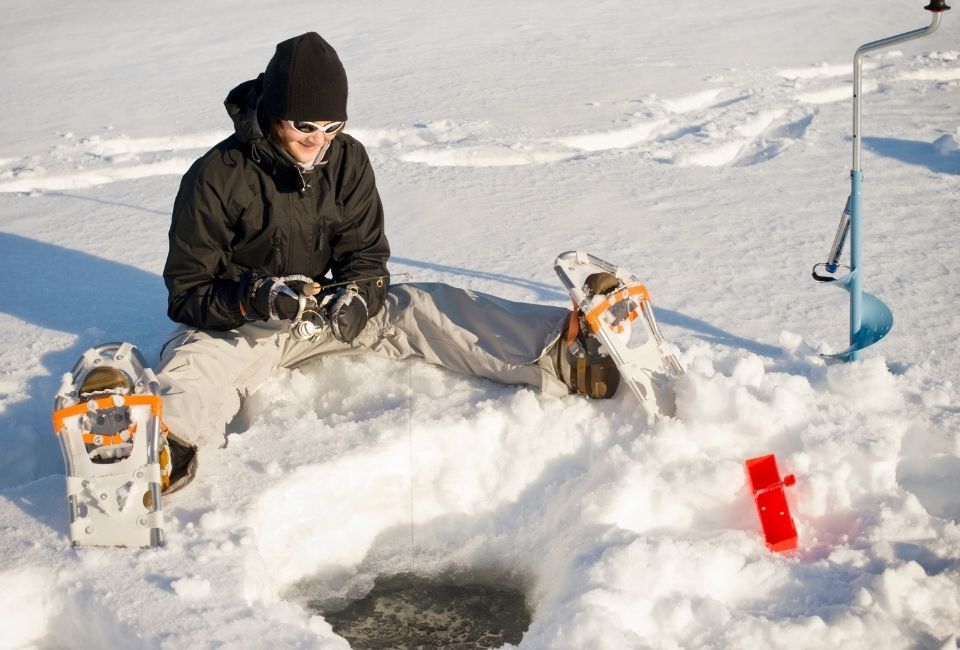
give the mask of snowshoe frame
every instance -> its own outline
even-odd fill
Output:
[[[580,251],[567,251],[556,257],[555,270],[572,298],[575,311],[580,313],[590,330],[601,342],[616,364],[623,380],[629,387],[651,417],[659,415],[672,416],[675,412],[675,400],[672,383],[685,372],[661,332],[655,317],[649,293],[645,285],[634,275],[594,255]],[[610,272],[622,282],[622,287],[604,295],[590,296],[584,291],[581,276],[589,270]],[[646,342],[636,347],[627,346],[615,336],[624,331],[624,323],[637,321],[645,327],[648,336]],[[614,320],[603,317],[620,303],[635,304],[623,318]]]
[[[70,517],[69,533],[73,545],[153,547],[163,544],[163,521],[159,456],[162,439],[162,402],[159,383],[136,347],[129,343],[106,343],[87,350],[77,362],[71,372],[65,374],[54,402],[53,427],[58,437],[65,464],[67,497]],[[85,379],[94,369],[110,367],[121,372],[129,381],[127,385],[81,393]],[[121,430],[108,434],[95,432],[93,422],[98,415],[109,412],[123,413]],[[115,457],[101,455],[105,449],[114,449]],[[122,456],[115,451],[123,448]]]

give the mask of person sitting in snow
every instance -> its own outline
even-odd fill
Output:
[[[549,394],[581,393],[596,398],[611,397],[620,379],[610,357],[576,358],[561,338],[570,312],[564,308],[515,302],[438,283],[391,284],[386,265],[390,252],[384,229],[384,214],[370,161],[362,144],[344,131],[347,120],[347,76],[335,49],[316,33],[307,33],[279,43],[263,74],[232,89],[224,102],[236,132],[197,160],[184,176],[174,204],[164,279],[169,293],[168,316],[179,324],[162,348],[158,377],[162,386],[168,446],[161,455],[167,493],[185,485],[195,475],[198,450],[223,446],[226,424],[237,414],[242,400],[265,381],[276,367],[290,368],[322,355],[368,351],[399,359],[417,357],[453,370],[508,383],[536,386]],[[316,290],[313,280],[326,287],[311,302],[312,336],[296,336],[290,324],[300,313],[300,295]]]

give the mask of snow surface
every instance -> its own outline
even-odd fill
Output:
[[[337,602],[366,593],[377,576],[409,571],[446,580],[510,582],[526,590],[534,618],[524,648],[955,648],[960,630],[960,341],[957,201],[960,188],[960,17],[949,11],[936,35],[867,58],[864,115],[865,286],[893,308],[895,329],[859,363],[826,367],[815,354],[845,347],[846,293],[811,282],[808,269],[825,258],[848,191],[851,62],[858,44],[928,24],[920,2],[661,2],[530,0],[521,3],[361,2],[336,7],[309,2],[166,2],[162,4],[10,0],[0,15],[0,109],[0,331],[0,646],[48,648],[348,647],[304,602]],[[331,359],[277,376],[245,404],[224,449],[205,457],[197,483],[167,501],[167,546],[159,550],[70,549],[61,460],[48,417],[56,384],[84,349],[101,341],[130,339],[154,362],[168,330],[162,281],[166,231],[180,172],[230,130],[221,102],[230,87],[261,72],[276,42],[313,28],[337,46],[351,77],[350,131],[368,144],[387,211],[393,270],[523,300],[566,303],[551,266],[556,253],[578,247],[619,263],[646,278],[665,334],[680,349],[688,374],[678,384],[678,416],[647,427],[626,392],[608,403],[545,399],[535,392],[379,358]],[[798,481],[788,493],[800,534],[798,551],[774,555],[764,548],[742,461],[768,452]]]

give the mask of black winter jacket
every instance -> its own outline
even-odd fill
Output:
[[[382,307],[388,283],[386,263],[390,253],[383,226],[383,210],[366,150],[357,140],[342,132],[330,143],[322,164],[304,173],[282,149],[265,138],[257,116],[262,77],[242,84],[230,92],[224,103],[235,125],[235,133],[195,162],[184,176],[174,206],[164,278],[169,293],[168,314],[172,320],[199,328],[229,330],[246,322],[240,311],[239,300],[244,275],[250,271],[279,276],[299,273],[328,284],[323,278],[330,272],[333,282],[378,278],[357,283],[372,315]]]

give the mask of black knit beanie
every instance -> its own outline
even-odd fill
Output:
[[[339,121],[347,119],[347,76],[335,49],[316,33],[310,32],[281,42],[276,47],[276,51],[266,68],[263,80],[263,109],[267,115],[280,119],[312,121]]]

